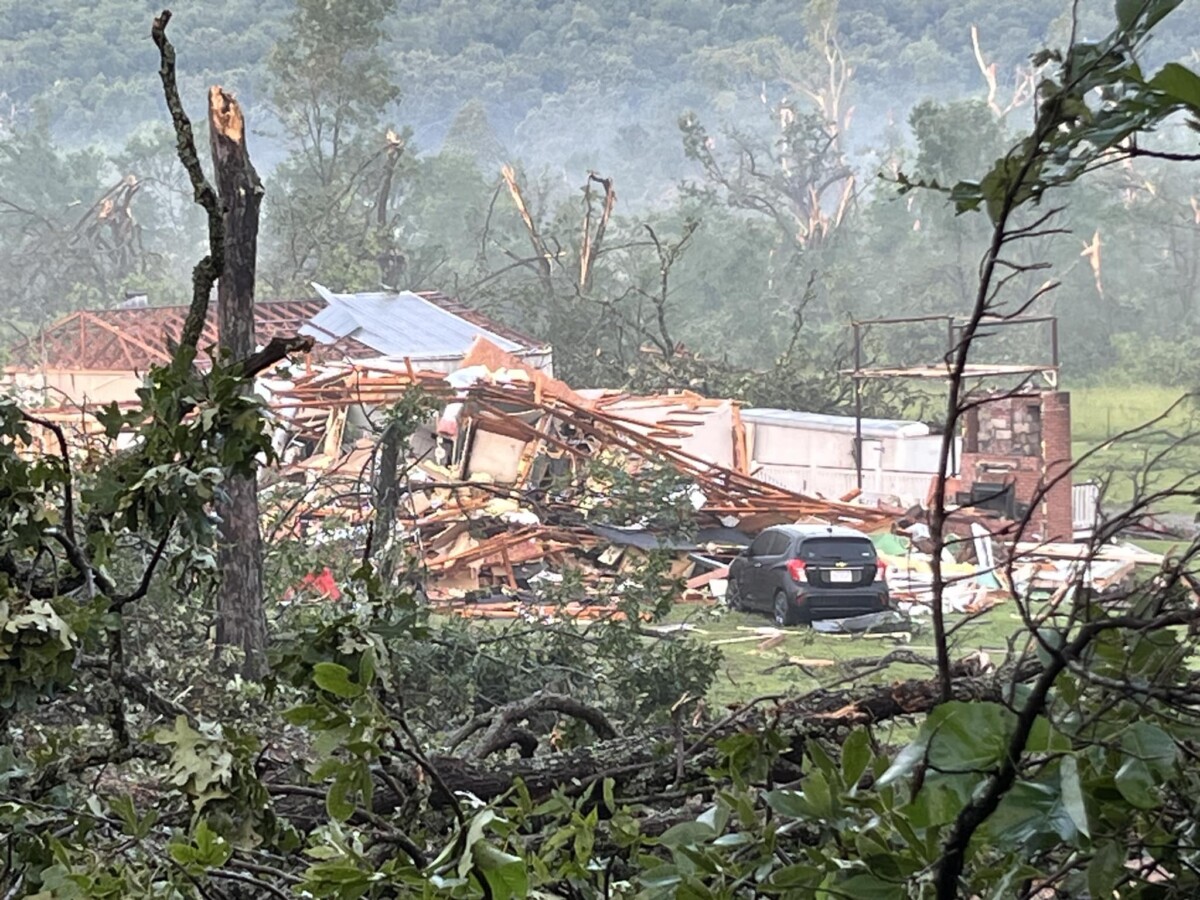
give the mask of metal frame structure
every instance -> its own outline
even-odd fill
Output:
[[[944,379],[950,377],[953,357],[962,340],[962,334],[970,320],[964,317],[947,314],[921,316],[889,317],[852,320],[854,340],[854,368],[839,372],[854,379],[856,429],[854,447],[857,486],[860,491],[863,485],[862,386],[865,380],[875,378],[901,378]],[[930,323],[941,322],[946,326],[947,348],[943,365],[887,366],[863,367],[863,338],[871,326]],[[1026,378],[1041,375],[1052,389],[1059,385],[1059,368],[1058,317],[1050,315],[1020,315],[1008,317],[991,315],[980,318],[979,324],[991,327],[1018,325],[1049,324],[1051,364],[966,364],[963,377],[975,379],[1018,376]],[[951,462],[957,467],[957,460]]]

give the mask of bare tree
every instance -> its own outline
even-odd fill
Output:
[[[1019,67],[1014,71],[1011,93],[1005,102],[998,101],[997,65],[986,61],[980,42],[978,27],[972,24],[971,29],[972,48],[975,60],[987,86],[987,105],[998,119],[1003,119],[1026,104],[1033,98],[1036,86],[1036,71],[1030,67]]]

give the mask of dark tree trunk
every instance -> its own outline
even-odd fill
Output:
[[[402,430],[397,422],[391,422],[384,430],[379,445],[378,468],[374,484],[375,506],[373,555],[376,559],[381,580],[385,586],[390,586],[394,573],[394,535],[399,496],[398,471],[402,439]]]
[[[254,300],[259,212],[263,194],[262,184],[248,156],[243,115],[235,99],[219,87],[211,87],[209,98],[210,136],[215,179],[224,221],[224,262],[218,285],[218,324],[220,349],[227,359],[244,359],[255,353]],[[227,478],[225,496],[216,504],[221,521],[219,557],[221,583],[218,596],[216,638],[218,646],[240,647],[245,655],[244,676],[260,678],[265,669],[266,625],[263,606],[262,555],[256,476],[244,475]]]

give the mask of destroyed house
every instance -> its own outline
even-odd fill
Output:
[[[477,337],[483,337],[540,369],[552,368],[552,350],[543,343],[504,326],[439,292],[340,294],[315,284],[316,298],[255,303],[255,339],[262,345],[275,337],[312,336],[316,344],[307,359],[296,361],[312,364],[337,361],[401,360],[424,370],[452,372]],[[170,360],[169,341],[178,341],[188,309],[186,305],[77,311],[60,319],[37,334],[10,347],[3,374],[9,388],[42,394],[46,408],[133,402],[147,370]],[[200,343],[202,351],[217,344],[216,306],[213,302]],[[199,364],[207,365],[208,355],[202,352]]]
[[[863,385],[870,379],[914,379],[928,383],[958,381],[965,394],[960,394],[961,445],[946,474],[948,499],[954,505],[1001,522],[1015,522],[1043,540],[1066,540],[1091,534],[1100,518],[1099,485],[1092,483],[1073,484],[1070,393],[1061,390],[1057,317],[1022,314],[986,315],[974,322],[952,315],[939,315],[866,319],[852,322],[855,366],[842,372],[854,380],[856,398],[861,410]],[[892,333],[897,347],[918,338],[920,329],[938,329],[946,336],[945,352],[941,362],[867,363],[866,337],[874,331],[913,328],[917,331]],[[964,362],[961,367],[952,366],[969,327],[984,326],[977,336],[1002,332],[1010,336],[991,361]],[[871,464],[864,445],[863,475]]]

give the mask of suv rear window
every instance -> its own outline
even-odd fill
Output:
[[[804,541],[798,552],[799,559],[818,561],[824,560],[852,562],[873,560],[875,558],[874,545],[868,540],[858,540],[842,538],[818,538]]]

